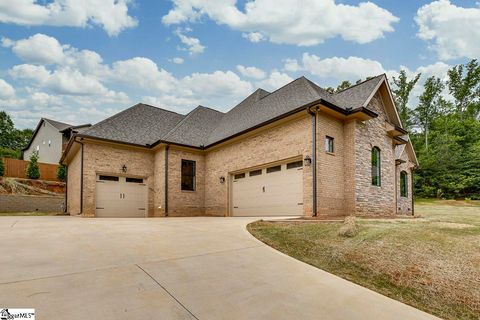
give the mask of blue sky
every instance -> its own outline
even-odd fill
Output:
[[[200,1],[188,0],[161,1],[95,0],[78,1],[72,0],[17,0],[13,6],[9,0],[0,0],[0,108],[9,112],[19,127],[34,127],[41,116],[72,123],[94,123],[136,103],[144,102],[185,114],[199,104],[227,111],[258,87],[271,91],[302,75],[322,86],[335,86],[345,79],[352,81],[385,72],[391,78],[404,68],[410,76],[422,71],[421,81],[432,75],[444,78],[449,67],[480,56],[480,5],[474,1],[398,1],[384,0],[362,1],[306,0],[255,0],[245,1],[223,0]],[[418,85],[412,93],[412,105],[421,91]]]

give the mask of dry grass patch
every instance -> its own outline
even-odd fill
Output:
[[[396,299],[446,319],[479,319],[480,311],[480,206],[470,203],[463,206],[457,202],[453,205],[449,203],[423,202],[416,206],[416,214],[420,214],[423,218],[409,220],[405,219],[393,220],[356,219],[357,234],[352,237],[338,236],[345,224],[334,222],[300,224],[257,222],[248,225],[249,231],[259,239],[279,250],[298,259]]]

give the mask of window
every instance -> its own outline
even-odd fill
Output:
[[[281,167],[279,164],[278,166],[274,166],[274,167],[267,168],[267,173],[271,173],[281,171]]]
[[[287,169],[291,169],[296,168],[303,167],[303,162],[301,159],[300,161],[292,162],[287,164]]]
[[[372,185],[377,186],[381,186],[381,159],[380,150],[377,146],[372,149],[371,156],[371,161],[372,181]]]
[[[195,186],[196,180],[195,182],[196,174],[196,165],[195,161],[189,160],[183,160],[182,158],[181,163],[181,190],[191,191],[195,191]]]
[[[254,170],[249,172],[249,176],[251,177],[253,176],[257,176],[262,174],[262,170],[260,169],[258,170]]]
[[[241,174],[236,174],[234,175],[234,179],[240,179],[245,178],[245,173],[239,173]]]
[[[99,180],[108,181],[119,181],[119,177],[113,176],[100,175],[99,178]]]
[[[128,178],[127,176],[126,181],[128,183],[143,183],[143,179],[139,178]]]
[[[329,136],[326,136],[325,139],[325,151],[329,153],[334,153],[334,138]]]
[[[407,197],[408,195],[408,175],[406,171],[401,171],[400,176],[400,193],[401,197]]]

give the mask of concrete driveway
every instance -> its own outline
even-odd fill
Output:
[[[246,231],[245,225],[254,218],[206,218],[130,219],[86,219],[70,217],[0,217],[0,307],[36,308],[37,319],[383,319],[432,319],[432,316],[286,256],[259,242]]]

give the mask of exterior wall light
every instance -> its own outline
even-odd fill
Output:
[[[127,166],[124,164],[122,167],[122,170],[125,174],[127,171]]]
[[[305,155],[304,161],[304,165],[306,166],[310,166],[312,162],[311,158],[309,158],[311,157],[307,155],[306,157]]]
[[[223,183],[221,184],[225,183],[225,177],[223,176],[222,175],[219,179],[220,183]]]

